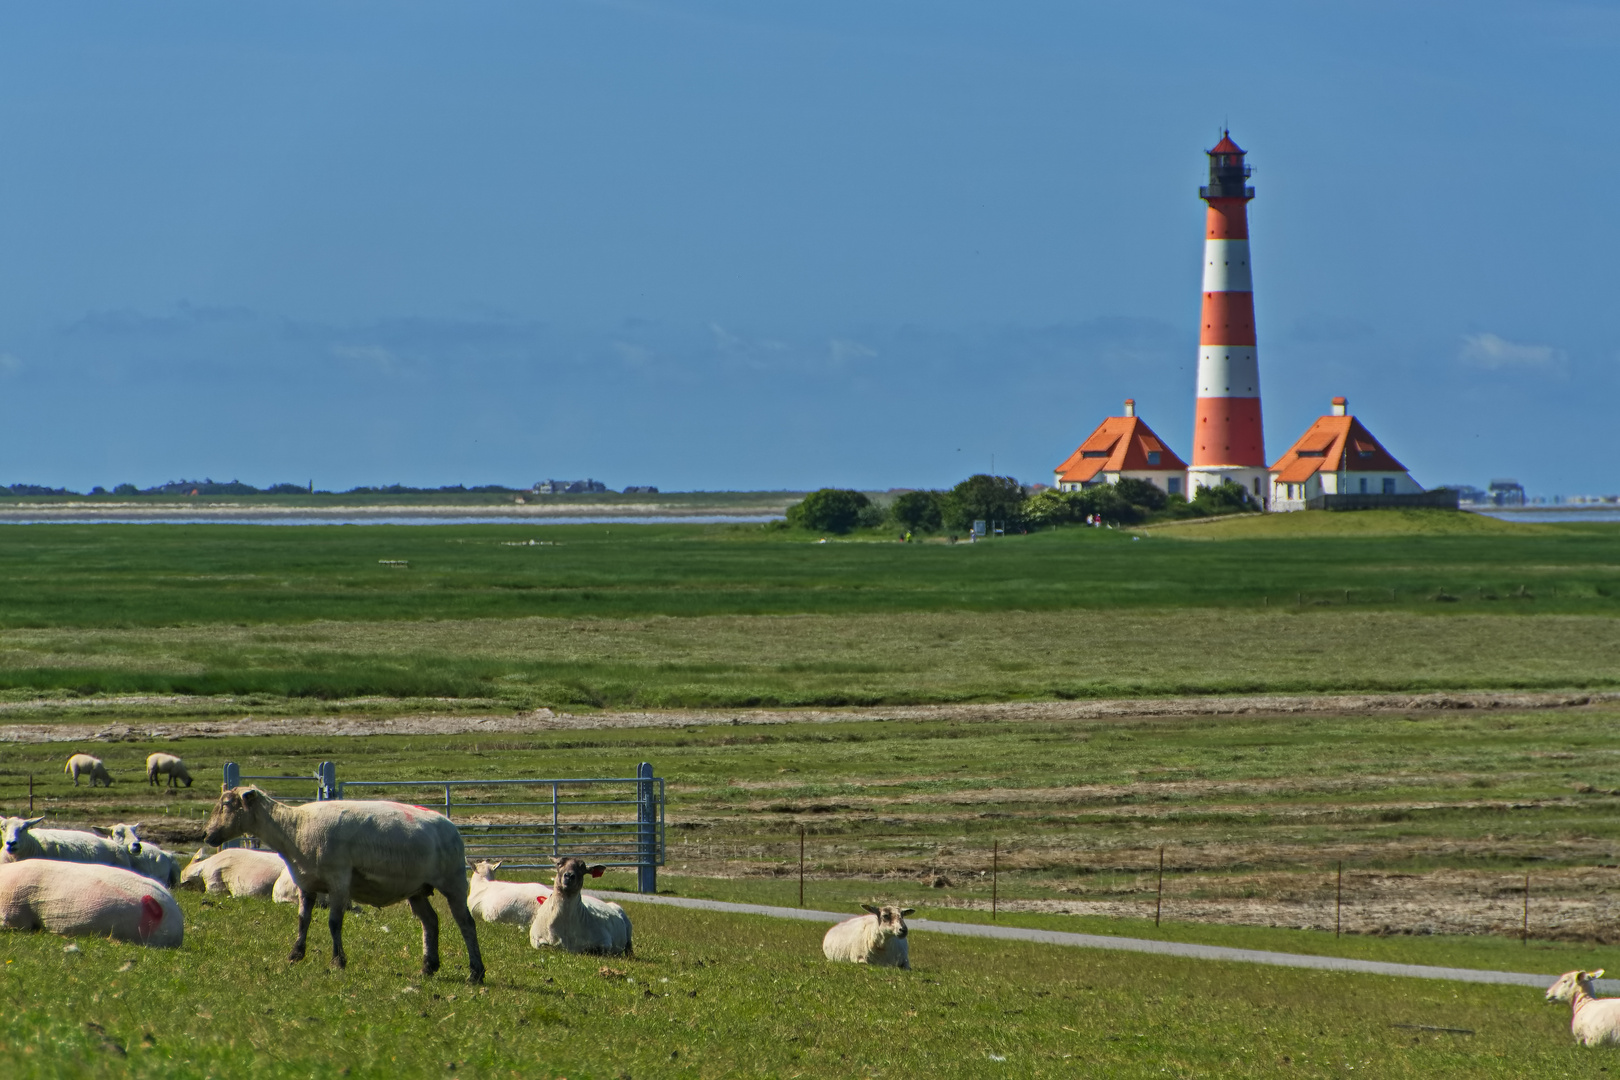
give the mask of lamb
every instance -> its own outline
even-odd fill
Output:
[[[1603,968],[1592,971],[1575,970],[1564,974],[1546,991],[1546,1001],[1570,1003],[1572,1007],[1571,1033],[1582,1045],[1590,1047],[1608,1044],[1620,1044],[1620,998],[1597,999],[1592,992],[1592,981],[1602,977]]]
[[[552,893],[551,887],[541,883],[519,882],[501,882],[493,879],[502,862],[498,861],[479,861],[473,864],[473,874],[470,882],[469,909],[487,922],[503,922],[527,927],[531,926],[540,906],[537,896],[544,897]]]
[[[164,886],[124,868],[33,859],[0,866],[0,928],[23,930],[42,930],[65,935],[97,936],[154,947],[179,947],[183,940],[183,916],[173,896]]]
[[[149,786],[157,786],[159,775],[168,776],[168,788],[173,789],[177,787],[177,781],[183,781],[188,789],[192,784],[192,778],[183,760],[174,755],[160,752],[149,755],[146,761],[146,770]]]
[[[823,940],[824,955],[830,960],[894,967],[910,971],[908,933],[904,917],[913,914],[914,908],[901,909],[886,905],[880,908],[862,903],[867,914],[838,923],[828,930]]]
[[[130,825],[121,823],[114,826],[111,831],[113,841],[123,846],[129,852],[131,869],[165,885],[172,890],[180,880],[180,871],[172,856],[158,845],[140,838],[138,832],[141,823]]]
[[[343,918],[352,900],[380,907],[406,900],[423,927],[423,975],[433,975],[439,968],[439,919],[429,899],[435,888],[443,894],[467,947],[471,982],[481,984],[485,973],[473,918],[467,907],[468,885],[464,875],[465,851],[461,834],[446,816],[417,807],[382,801],[330,801],[291,806],[275,801],[258,788],[249,786],[224,790],[209,818],[203,839],[213,845],[249,833],[282,856],[301,893],[299,924],[289,963],[302,960],[318,891],[330,894],[328,922],[333,944],[333,965],[347,966],[342,941]]]
[[[537,894],[538,907],[530,927],[530,944],[536,948],[550,946],[577,953],[618,954],[633,956],[631,923],[623,909],[617,904],[582,894],[584,875],[601,876],[604,866],[588,867],[580,858],[565,858],[556,860],[555,886],[548,894]]]
[[[122,845],[93,833],[75,830],[39,829],[34,827],[46,819],[42,816],[30,819],[8,817],[4,819],[3,848],[0,852],[0,864],[35,859],[44,859],[83,863],[98,863],[129,869],[131,864],[128,850]]]
[[[226,893],[233,897],[272,897],[284,876],[293,892],[288,902],[298,900],[296,885],[292,884],[284,860],[273,852],[245,849],[225,849],[205,858],[203,849],[199,849],[182,875],[179,887],[199,889],[209,893]]]
[[[78,786],[80,775],[88,776],[92,789],[99,781],[109,788],[113,781],[102,760],[87,754],[79,753],[71,756],[65,764],[64,773],[72,777],[74,786]]]

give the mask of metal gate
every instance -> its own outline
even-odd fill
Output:
[[[637,868],[639,892],[657,892],[657,867],[665,863],[666,836],[664,779],[653,776],[651,763],[641,763],[636,777],[602,778],[338,781],[333,762],[322,762],[313,777],[243,775],[234,762],[223,767],[226,788],[255,780],[313,785],[309,796],[287,798],[275,791],[267,792],[279,800],[294,803],[350,798],[403,802],[442,812],[456,824],[463,837],[468,859],[500,859],[505,869],[550,868],[556,858],[575,856],[600,865]]]

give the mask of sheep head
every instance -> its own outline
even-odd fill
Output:
[[[502,860],[481,860],[472,863],[473,877],[488,880],[494,880],[496,872],[502,864]]]
[[[876,917],[879,939],[886,939],[890,937],[907,938],[908,930],[903,918],[914,913],[914,909],[909,908],[903,909],[888,905],[878,907],[867,904],[861,904],[863,909]]]
[[[588,874],[593,877],[600,877],[605,869],[604,865],[588,866],[583,859],[570,857],[556,860],[556,874],[554,882],[554,888],[556,892],[565,896],[571,896],[579,893],[583,885],[584,877]]]
[[[225,841],[252,831],[255,825],[256,811],[269,801],[263,790],[250,786],[225,790],[211,812],[205,828],[204,839],[207,844],[217,846]]]
[[[138,830],[144,823],[138,822],[133,825],[120,823],[112,827],[111,836],[114,842],[125,848],[133,855],[140,855],[142,848],[142,844],[138,835]]]
[[[3,847],[6,855],[15,857],[27,851],[30,845],[26,835],[29,829],[45,820],[44,815],[30,819],[8,817],[4,819],[4,828]]]
[[[1578,991],[1583,992],[1588,996],[1593,996],[1592,981],[1602,977],[1604,973],[1603,968],[1590,971],[1577,970],[1566,973],[1546,991],[1545,1000],[1550,1003],[1568,1003],[1574,1000]]]

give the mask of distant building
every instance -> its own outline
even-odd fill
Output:
[[[1076,450],[1054,470],[1054,487],[1063,491],[1074,491],[1103,484],[1113,484],[1124,478],[1147,480],[1168,494],[1185,495],[1187,466],[1136,414],[1134,399],[1125,399],[1123,416],[1106,418]]]
[[[1524,489],[1520,483],[1513,479],[1493,479],[1489,485],[1489,501],[1494,505],[1499,507],[1510,506],[1525,506],[1527,501]]]
[[[571,481],[553,480],[539,481],[533,489],[534,493],[543,495],[556,494],[605,493],[608,489],[604,483],[590,479]]]
[[[623,493],[629,495],[645,495],[658,494],[659,490],[657,486],[645,485],[639,486],[633,485],[623,489]]]
[[[1271,468],[1271,509],[1275,511],[1304,510],[1313,498],[1345,496],[1375,496],[1400,497],[1422,495],[1425,490],[1412,479],[1407,471],[1355,417],[1348,414],[1346,398],[1335,397],[1329,414],[1319,418]]]

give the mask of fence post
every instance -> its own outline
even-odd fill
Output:
[[[992,894],[992,920],[996,921],[998,914],[998,887],[999,865],[999,840],[993,840]]]
[[[232,789],[240,786],[240,772],[238,764],[234,762],[225,762],[223,768],[223,775],[222,790]]]
[[[799,908],[804,908],[804,875],[805,853],[805,828],[802,824],[799,829]]]
[[[1162,844],[1159,849],[1155,917],[1155,926],[1159,928],[1162,911],[1164,852]]]
[[[637,793],[639,857],[638,890],[642,893],[657,894],[657,869],[656,836],[657,822],[653,778],[653,768],[650,763],[642,762],[637,771]]]
[[[1340,937],[1342,920],[1342,895],[1343,869],[1342,860],[1338,862],[1336,893],[1335,932],[1336,939]]]
[[[326,801],[335,800],[341,797],[337,784],[335,762],[327,761],[319,764],[316,773],[316,778],[318,783],[317,794],[317,801]]]

